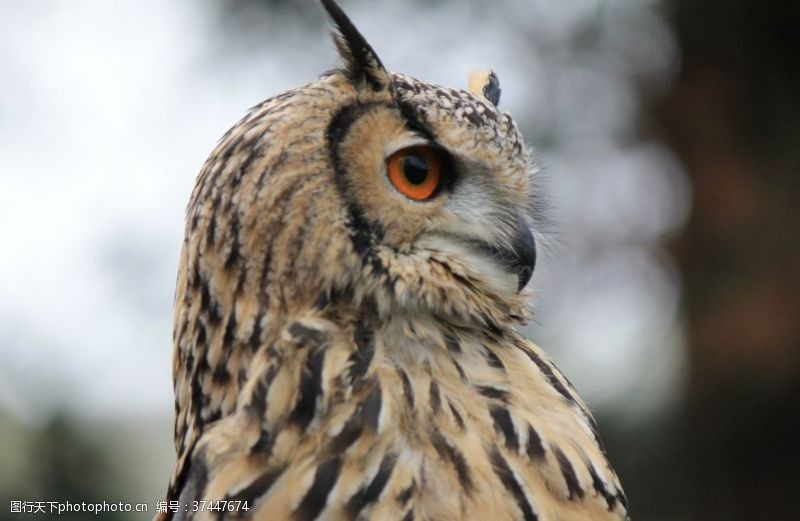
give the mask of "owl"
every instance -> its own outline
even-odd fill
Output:
[[[531,154],[511,117],[497,108],[501,88],[493,71],[473,74],[467,91],[437,86],[389,71],[334,0],[321,0],[333,22],[342,66],[314,81],[261,102],[223,136],[201,170],[191,196],[177,282],[174,337],[175,443],[177,458],[162,519],[355,520],[527,520],[626,519],[628,506],[618,480],[607,460],[593,418],[573,388],[542,350],[524,338],[515,328],[530,317],[528,287],[537,255],[536,195]]]

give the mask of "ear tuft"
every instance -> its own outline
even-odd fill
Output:
[[[372,48],[343,11],[334,0],[320,0],[323,6],[333,21],[336,27],[336,32],[334,36],[334,41],[341,57],[344,62],[346,72],[356,86],[362,88],[366,87],[374,91],[382,91],[391,87],[391,77]]]
[[[499,104],[501,91],[497,75],[492,70],[483,70],[470,73],[468,83],[468,92],[476,96],[482,97],[496,106]]]

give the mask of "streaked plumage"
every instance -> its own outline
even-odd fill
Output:
[[[176,399],[175,441],[178,459],[167,497],[182,505],[175,518],[443,520],[456,519],[528,520],[625,519],[625,496],[603,453],[593,419],[573,389],[545,354],[513,329],[528,316],[526,284],[535,258],[531,156],[510,116],[498,111],[499,84],[493,72],[472,77],[469,92],[436,86],[386,71],[374,52],[332,0],[322,0],[337,25],[343,68],[257,105],[222,138],[201,171],[188,208],[186,234],[176,290],[174,375]],[[422,201],[411,200],[386,176],[388,160],[400,151],[424,148],[442,162],[442,179],[433,195]],[[193,512],[193,500],[246,500],[250,510]],[[403,175],[419,173],[419,157],[403,164]],[[425,176],[432,173],[434,161],[423,164]]]

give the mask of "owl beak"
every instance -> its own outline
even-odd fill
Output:
[[[536,244],[532,233],[529,227],[521,217],[518,217],[514,232],[513,244],[511,249],[494,247],[489,247],[491,254],[501,262],[510,271],[517,274],[518,280],[518,291],[522,290],[530,280],[534,271],[536,260]]]
[[[522,218],[519,218],[515,236],[513,253],[512,266],[516,271],[518,275],[518,291],[522,290],[530,280],[533,274],[536,262],[536,244],[532,233],[529,226],[524,222]]]

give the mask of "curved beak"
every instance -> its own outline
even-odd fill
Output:
[[[497,258],[518,276],[518,291],[522,290],[530,280],[533,274],[536,262],[536,244],[532,233],[529,227],[522,217],[518,216],[517,222],[514,228],[514,235],[513,244],[511,249],[492,247],[491,250],[492,255]]]
[[[518,287],[518,291],[522,290],[530,280],[533,274],[536,262],[536,244],[532,233],[529,227],[522,218],[519,218],[515,236],[514,249],[514,260],[513,267],[516,268],[519,280]]]

